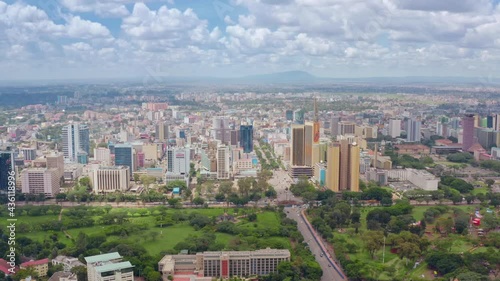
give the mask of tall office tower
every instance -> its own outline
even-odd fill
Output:
[[[330,127],[332,137],[335,138],[339,135],[339,124],[341,120],[341,117],[339,116],[333,116],[331,120]]]
[[[47,198],[52,198],[60,192],[60,186],[61,180],[59,176],[60,172],[55,168],[29,168],[22,171],[21,176],[22,192],[30,194],[39,194],[43,193]]]
[[[493,128],[494,118],[496,116],[492,115],[489,115],[485,118],[487,118],[487,124],[486,124],[487,126],[485,127],[489,128]]]
[[[307,166],[312,167],[313,165],[312,161],[313,155],[312,147],[314,142],[314,123],[310,122],[306,122],[304,126],[304,160],[305,166]]]
[[[182,175],[188,175],[190,171],[190,148],[167,148],[167,172]]]
[[[14,155],[12,151],[0,151],[0,193],[5,192],[7,192],[9,185],[15,189],[15,178],[14,171],[15,173],[14,160]]]
[[[487,125],[488,121],[486,117],[482,118],[480,118],[480,127],[485,128],[487,128]]]
[[[413,118],[407,120],[407,142],[420,142],[421,138],[421,121],[417,119]]]
[[[217,179],[229,179],[230,177],[230,154],[229,149],[226,145],[222,145],[217,148]]]
[[[95,160],[99,161],[104,163],[104,165],[109,166],[111,163],[110,149],[109,148],[101,147],[97,147],[99,148],[94,148],[94,156]]]
[[[401,120],[397,119],[392,119],[390,120],[389,121],[389,134],[392,138],[396,138],[400,136],[401,134]]]
[[[493,126],[492,128],[496,131],[500,131],[500,114],[494,114],[493,121]]]
[[[360,152],[359,146],[355,143],[349,144],[348,139],[344,139],[339,142],[334,142],[328,147],[327,158],[327,167],[326,186],[331,190],[335,192],[340,192],[346,190],[359,192],[359,174]]]
[[[158,122],[156,125],[155,131],[155,135],[156,139],[161,140],[159,141],[164,141],[168,140],[169,136],[169,127],[167,123],[165,122]]]
[[[294,111],[294,122],[295,124],[304,125],[304,121],[305,121],[304,117],[305,111],[303,109],[299,109],[299,110]]]
[[[474,143],[474,122],[475,115],[473,114],[465,114],[462,118],[463,136],[462,145],[462,149],[464,152],[468,150]]]
[[[230,140],[230,132],[231,130],[229,122],[229,118],[224,116],[217,116],[213,118],[212,129],[212,136],[214,139],[219,140],[224,144],[229,144]]]
[[[46,156],[46,167],[49,169],[56,169],[58,172],[58,177],[61,181],[62,182],[64,175],[64,156],[61,154],[54,154]]]
[[[315,96],[314,101],[314,113],[313,132],[313,143],[315,144],[319,144],[320,134],[320,124],[319,120],[317,103],[317,99]],[[315,164],[314,162],[313,165]]]
[[[292,110],[286,110],[286,120],[289,121],[293,121],[293,117],[294,113]]]
[[[85,152],[88,156],[90,149],[90,140],[89,129],[87,125],[75,123],[74,124],[70,124],[62,128],[62,141],[64,157],[68,159],[73,162],[77,162],[78,157],[78,153]]]
[[[474,127],[479,127],[480,125],[480,116],[477,114],[475,114],[473,118],[474,118]]]
[[[292,166],[305,166],[305,150],[304,152],[305,145],[305,125],[297,125],[292,125],[291,138],[291,146],[290,157],[291,161],[290,162]]]
[[[253,125],[241,125],[240,128],[240,143],[244,153],[249,153],[253,151]]]
[[[354,122],[346,121],[341,121],[339,124],[339,134],[342,135],[354,135],[355,133],[355,129],[356,125]]]
[[[230,145],[233,146],[237,146],[240,141],[240,131],[238,130],[231,130],[230,133]]]
[[[135,171],[134,150],[131,144],[116,144],[115,147],[115,166],[126,166],[128,167],[130,171],[129,176],[130,174],[130,178],[133,178],[133,172]]]

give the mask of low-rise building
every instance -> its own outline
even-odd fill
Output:
[[[20,265],[20,269],[24,269],[31,268],[36,272],[39,277],[42,277],[47,276],[48,269],[49,259],[45,258],[47,259],[35,260],[25,262]]]
[[[53,259],[52,260],[52,265],[59,265],[59,264],[63,265],[64,271],[65,272],[70,272],[73,267],[81,266],[85,266],[83,263],[78,260],[78,258],[71,257],[60,255]]]
[[[94,193],[106,193],[120,191],[125,191],[129,189],[129,182],[130,174],[129,167],[125,166],[117,166],[115,167],[100,167],[92,171],[91,176],[91,181],[93,188]]]

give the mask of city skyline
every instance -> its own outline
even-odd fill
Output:
[[[303,70],[319,77],[341,78],[407,76],[451,77],[456,76],[477,77],[479,83],[487,83],[496,77],[500,53],[496,35],[500,29],[498,0],[464,1],[458,3],[446,1],[425,1],[389,0],[378,3],[366,3],[354,1],[282,1],[272,4],[268,1],[231,0],[201,1],[147,1],[140,3],[126,0],[84,1],[53,0],[45,1],[32,0],[24,1],[0,1],[0,35],[7,40],[0,42],[2,80],[86,79],[133,78],[153,83],[162,77],[179,76],[194,76],[235,77],[296,70]]]

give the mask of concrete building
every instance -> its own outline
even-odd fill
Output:
[[[355,143],[349,143],[347,139],[343,139],[339,142],[334,142],[329,146],[327,154],[327,165],[326,186],[331,190],[335,192],[340,192],[346,190],[359,192],[360,147]]]
[[[401,134],[401,120],[397,119],[393,119],[389,120],[389,126],[388,133],[392,138],[396,138],[400,136]]]
[[[217,179],[229,179],[230,177],[230,154],[229,149],[227,146],[223,145],[217,148],[217,157],[216,155],[217,163]]]
[[[291,130],[291,137],[290,166],[305,166],[305,129],[304,125],[300,125],[294,124]]]
[[[20,269],[24,269],[31,268],[37,273],[39,277],[43,277],[47,276],[48,270],[49,259],[43,259],[39,260],[32,260],[27,262],[21,263],[20,268]]]
[[[420,142],[421,140],[421,122],[419,119],[415,118],[411,118],[407,120],[406,133],[407,131],[407,142]]]
[[[71,257],[60,255],[58,255],[58,256],[51,260],[53,266],[54,265],[59,265],[59,264],[63,265],[63,271],[66,272],[70,272],[73,267],[82,266],[86,267],[85,266],[85,265],[78,260],[78,258]]]
[[[231,276],[240,276],[242,277],[256,275],[267,275],[276,271],[279,263],[290,260],[290,254],[289,250],[268,249],[252,251],[232,251],[210,252],[197,253],[196,255],[168,255],[163,257],[158,264],[159,271],[161,272],[163,281],[167,281],[169,276],[173,276],[179,272],[191,272],[195,275],[205,277],[228,278]]]
[[[93,188],[93,192],[96,194],[107,193],[119,191],[125,191],[129,189],[130,173],[129,168],[125,166],[116,166],[112,167],[100,167],[92,171],[90,178]]]
[[[180,174],[182,175],[189,174],[190,170],[190,148],[168,148],[166,153],[167,163],[167,172],[175,174]]]
[[[221,141],[222,144],[229,144],[231,136],[230,137],[230,132],[231,130],[229,121],[230,121],[229,117],[223,116],[215,116],[217,117],[213,117],[212,130],[212,137],[217,140]]]
[[[388,178],[393,180],[406,181],[410,182],[416,186],[421,189],[430,191],[438,189],[438,185],[440,181],[440,179],[436,177],[432,174],[424,170],[408,169],[399,169],[395,170],[391,170],[387,171]]]
[[[15,185],[15,175],[13,180],[12,176],[14,172],[15,173],[14,157],[14,153],[11,151],[0,151],[0,191],[2,191],[6,192],[9,186],[9,183],[14,183]]]
[[[77,162],[78,158],[78,154],[83,152],[88,155],[90,151],[90,140],[89,129],[87,125],[77,123],[73,123],[63,127],[62,130],[62,144],[64,157],[71,162]]]
[[[87,269],[88,281],[134,281],[133,268],[134,267],[129,261],[122,261],[122,258],[118,252],[110,253],[87,257],[84,258],[87,263]]]
[[[155,127],[155,138],[160,141],[167,141],[169,138],[169,127],[167,123],[165,122],[158,122]]]
[[[335,139],[339,134],[339,124],[341,120],[341,117],[339,116],[333,116],[331,120],[330,125],[331,136]]]
[[[36,148],[28,147],[22,147],[21,149],[20,147],[20,152],[21,152],[25,161],[31,161],[36,159]]]
[[[355,133],[355,129],[356,125],[354,122],[348,121],[341,121],[339,124],[339,135],[354,135]]]
[[[241,125],[240,128],[240,134],[239,132],[240,140],[240,145],[243,149],[244,154],[245,153],[251,153],[253,150],[253,126],[251,125]]]
[[[465,114],[462,118],[463,137],[462,142],[462,149],[464,152],[469,150],[468,149],[474,144],[474,128],[475,116],[472,114]]]
[[[29,168],[22,171],[21,176],[22,193],[31,194],[35,194],[37,195],[43,193],[48,198],[52,198],[60,192],[60,186],[61,182],[60,173],[57,169],[53,168]]]
[[[99,148],[94,148],[94,159],[100,162],[104,165],[109,166],[107,165],[111,165],[111,155],[110,150],[109,148],[101,147],[97,147]]]

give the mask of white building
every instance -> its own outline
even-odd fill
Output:
[[[421,189],[430,191],[438,189],[438,185],[440,181],[440,179],[436,177],[432,174],[424,170],[408,169],[398,169],[394,170],[389,170],[387,175],[389,179],[393,179],[403,181],[408,181],[416,186]]]
[[[52,260],[52,265],[59,265],[59,264],[63,265],[63,268],[64,272],[70,272],[73,267],[82,266],[86,266],[78,260],[78,258],[71,257],[60,255],[53,259]]]
[[[98,148],[94,148],[94,156],[95,160],[100,162],[104,165],[111,165],[111,159],[110,152],[109,148],[99,147]]]
[[[125,191],[129,189],[130,169],[126,166],[117,166],[115,167],[100,167],[92,171],[91,176],[91,180],[93,188],[94,193],[105,193],[119,191]]]
[[[123,262],[122,258],[118,252],[111,253],[87,257],[84,258],[87,263],[87,269],[88,281],[134,281],[133,268],[134,266],[128,261]]]
[[[78,153],[82,152],[89,153],[90,144],[89,133],[89,129],[87,125],[75,123],[74,124],[70,124],[62,128],[62,139],[63,153],[65,158],[72,162],[77,162]]]
[[[167,148],[167,172],[184,175],[185,174],[189,174],[190,170],[190,148]]]
[[[229,179],[230,177],[230,154],[229,149],[227,146],[223,145],[217,148],[217,179]]]
[[[21,175],[22,193],[35,194],[39,194],[43,193],[48,198],[52,198],[60,192],[60,187],[61,179],[59,176],[60,174],[58,170],[54,168],[49,169],[47,168],[30,168],[22,171]]]
[[[397,119],[393,119],[389,120],[389,128],[388,133],[392,138],[396,138],[400,136],[401,134],[401,120]]]

